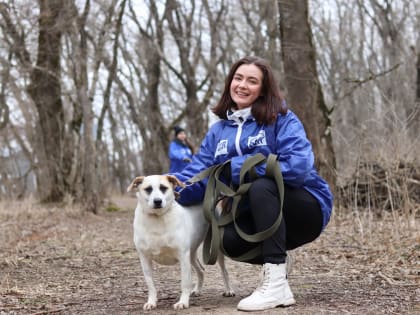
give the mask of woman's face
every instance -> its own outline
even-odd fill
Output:
[[[242,109],[251,106],[254,102],[260,95],[262,87],[263,75],[262,71],[256,66],[252,64],[242,64],[236,71],[231,82],[230,87],[230,94],[232,99],[237,105],[238,109]]]
[[[183,141],[185,141],[186,137],[186,133],[183,131],[179,131],[181,132],[178,132],[176,137],[180,140]]]

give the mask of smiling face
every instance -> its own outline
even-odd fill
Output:
[[[230,94],[232,99],[236,104],[239,109],[247,108],[253,104],[256,99],[260,96],[262,88],[263,77],[263,73],[256,65],[252,64],[244,64],[239,66],[234,75],[230,84]]]

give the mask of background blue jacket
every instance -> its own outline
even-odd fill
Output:
[[[185,144],[181,141],[177,139],[175,139],[171,141],[169,148],[169,153],[168,153],[170,161],[170,167],[169,172],[172,173],[179,172],[183,170],[191,161],[193,155],[191,149]]]
[[[194,157],[191,163],[179,173],[173,174],[182,181],[186,182],[195,175],[211,166],[231,160],[231,171],[233,183],[238,184],[240,171],[243,163],[247,158],[258,153],[267,156],[271,153],[278,155],[279,164],[285,184],[295,187],[302,187],[312,194],[319,202],[323,213],[323,229],[327,224],[330,218],[333,204],[333,197],[328,185],[318,174],[314,166],[314,156],[311,144],[308,140],[302,124],[296,115],[290,109],[285,115],[279,114],[275,123],[268,125],[259,125],[251,115],[242,125],[232,120],[220,120],[213,124],[203,140],[198,153]],[[204,197],[206,181],[201,181],[182,190],[179,201],[182,205],[189,205],[201,202]],[[265,163],[256,167],[257,173],[261,176],[265,174]]]

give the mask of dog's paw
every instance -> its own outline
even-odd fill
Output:
[[[191,296],[192,296],[196,297],[201,295],[201,291],[198,289],[194,289],[193,291],[192,289]]]
[[[156,303],[147,302],[147,304],[146,302],[143,306],[143,308],[145,311],[149,311],[156,308],[157,304],[156,306]]]
[[[188,303],[182,302],[178,302],[172,306],[174,307],[173,308],[176,310],[180,310],[185,309],[189,307]]]
[[[223,292],[222,296],[223,295],[225,297],[234,297],[236,295],[234,291],[232,290],[227,291]]]

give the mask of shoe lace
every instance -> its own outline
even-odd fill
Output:
[[[264,265],[261,274],[262,280],[260,286],[259,286],[255,289],[263,294],[268,287],[270,283],[270,271],[268,267],[267,269]]]

